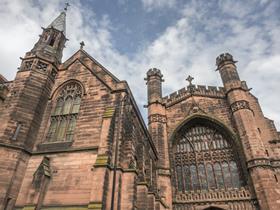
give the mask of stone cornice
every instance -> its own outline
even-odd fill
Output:
[[[248,161],[247,162],[247,167],[248,169],[252,169],[257,167],[268,168],[272,168],[272,166],[270,160],[266,158],[255,158],[257,159],[252,159]]]
[[[202,191],[196,192],[192,192],[180,193],[176,194],[174,201],[176,203],[198,203],[210,201],[210,202],[214,202],[223,201],[223,202],[228,201],[239,201],[250,200],[255,199],[251,194],[248,189],[247,189],[243,187],[239,189],[232,189],[227,191],[225,190]]]
[[[96,151],[97,153],[98,147],[96,146],[88,147],[78,148],[74,148],[62,149],[47,151],[32,151],[25,148],[21,146],[14,145],[6,143],[0,143],[0,146],[12,149],[21,151],[29,155],[39,155],[48,154],[65,153],[81,152],[86,151]]]

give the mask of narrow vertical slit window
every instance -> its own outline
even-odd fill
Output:
[[[17,138],[20,132],[22,125],[19,121],[17,124],[17,125],[16,129],[12,138],[12,140],[17,140]]]

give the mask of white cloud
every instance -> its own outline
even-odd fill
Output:
[[[147,11],[151,11],[157,9],[167,8],[171,8],[175,6],[176,2],[176,0],[141,0],[143,5],[146,10],[147,8]]]
[[[202,1],[189,1],[180,11],[181,16],[175,24],[171,25],[150,44],[144,39],[145,46],[140,46],[141,51],[135,54],[132,58],[117,51],[114,47],[111,32],[113,27],[108,16],[104,15],[101,21],[96,21],[94,10],[82,7],[80,1],[73,1],[67,15],[67,37],[70,39],[64,52],[64,60],[73,54],[79,47],[79,43],[83,40],[86,45],[84,49],[106,67],[119,78],[127,80],[141,109],[146,102],[146,88],[143,79],[148,68],[156,67],[162,70],[166,82],[163,83],[164,91],[167,95],[187,85],[185,79],[189,74],[195,77],[195,84],[221,85],[220,75],[215,70],[215,58],[221,53],[229,51],[239,61],[237,65],[241,78],[247,81],[248,85],[253,88],[253,93],[258,97],[266,116],[274,120],[279,128],[280,128],[280,100],[277,93],[279,88],[280,74],[279,64],[280,56],[280,19],[273,16],[277,10],[277,1],[261,1],[253,0],[249,2],[231,1],[225,5],[222,0],[216,5]],[[14,78],[16,70],[20,63],[19,57],[32,48],[41,32],[40,26],[47,26],[58,14],[64,2],[50,1],[40,1],[40,5],[34,5],[31,0],[27,1],[19,1],[0,0],[2,6],[0,10],[0,43],[1,49],[0,56],[1,60],[0,67],[0,72],[10,79]],[[143,5],[149,10],[159,8],[176,6],[176,1],[159,1],[143,0]],[[257,5],[266,6],[262,11],[254,11]],[[234,2],[234,7],[229,11],[232,2]]]

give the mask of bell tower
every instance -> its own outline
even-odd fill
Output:
[[[46,59],[52,62],[59,63],[61,62],[62,54],[64,48],[65,43],[67,40],[65,36],[66,30],[66,12],[64,11],[60,13],[60,15],[46,28],[42,28],[43,30],[42,34],[38,37],[40,37],[38,41],[34,46],[32,50],[26,54],[26,57],[37,55],[38,56]]]
[[[0,114],[1,118],[0,131],[0,154],[6,161],[1,163],[2,166],[0,170],[0,209],[12,209],[25,172],[25,168],[37,137],[38,130],[40,126],[44,112],[52,90],[61,60],[65,43],[67,40],[65,36],[66,16],[67,7],[59,15],[47,28],[43,28],[43,31],[38,41],[31,50],[25,54],[15,78],[9,88],[9,92],[3,104],[5,108]]]
[[[224,53],[217,57],[216,61],[217,69],[220,73],[226,92],[226,98],[229,104],[236,127],[242,144],[246,159],[248,169],[256,194],[261,209],[279,209],[279,205],[276,204],[277,196],[277,186],[275,182],[274,174],[270,164],[270,161],[266,153],[264,143],[259,131],[254,112],[251,103],[249,90],[243,86],[239,77],[234,60],[232,55],[228,53]]]

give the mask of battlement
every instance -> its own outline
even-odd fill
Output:
[[[147,74],[147,78],[145,78],[146,81],[149,77],[154,76],[159,76],[157,77],[161,78],[164,76],[162,75],[160,70],[156,68],[152,68],[148,70]]]
[[[237,62],[233,60],[233,56],[231,54],[227,53],[223,53],[219,55],[216,59],[216,63],[217,67],[218,67],[224,63],[224,62],[228,61],[234,63],[235,63]]]
[[[186,87],[188,88],[183,88],[170,94],[170,95],[163,97],[163,102],[167,104],[167,105],[171,105],[185,99],[186,98],[192,96],[190,95],[200,96],[211,97],[220,98],[224,98],[225,96],[225,90],[223,87],[209,86],[197,85],[193,85],[192,90],[192,95],[191,93],[190,86]]]

